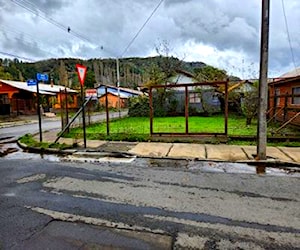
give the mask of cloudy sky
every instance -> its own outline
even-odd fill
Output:
[[[6,53],[33,60],[68,57],[88,58],[129,57],[137,56],[142,57],[157,55],[155,48],[165,41],[169,44],[170,54],[186,61],[200,61],[226,70],[229,74],[233,74],[243,78],[253,78],[258,77],[259,65],[261,6],[261,0],[164,0],[159,6],[160,0],[0,0],[0,53],[0,57],[4,58]],[[270,23],[269,77],[275,77],[300,66],[300,0],[270,0],[271,4]],[[131,45],[125,50],[157,5],[159,7]],[[285,16],[287,21],[286,28]]]

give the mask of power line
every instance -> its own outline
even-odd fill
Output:
[[[290,48],[292,59],[296,72],[297,71],[296,62],[295,64],[295,59],[292,46],[291,43],[291,41],[289,31],[287,19],[286,14],[284,2],[284,0],[281,0],[282,4],[282,8],[285,22],[285,24],[287,35],[288,40]]]
[[[5,52],[0,51],[0,54],[16,58],[21,59],[28,61],[34,62],[35,60],[28,58],[20,56]]]
[[[38,39],[33,40],[32,37],[34,36],[28,33],[22,32],[12,28],[6,25],[4,27],[0,27],[0,30],[14,34],[22,36],[22,40],[28,44],[26,45],[30,45],[31,46],[35,44],[37,45],[37,43]],[[56,55],[49,51],[44,50],[38,47],[37,49],[40,51],[46,52],[44,53],[47,54],[51,54],[52,56],[56,56]],[[41,40],[38,41],[42,42]],[[16,37],[15,39],[17,39]]]
[[[30,12],[35,15],[36,15],[49,23],[70,34],[86,42],[92,43],[89,39],[82,35],[77,32],[73,31],[70,27],[62,24],[50,17],[48,17],[47,13],[46,13],[37,6],[34,4],[28,1],[24,0],[11,0],[12,2]],[[31,7],[33,7],[37,10],[35,10]],[[44,15],[39,15],[42,14]]]
[[[150,20],[154,14],[160,6],[164,0],[160,0],[160,2],[158,4],[147,19],[146,20],[144,23],[133,38],[126,47],[120,57],[122,58],[129,48],[133,43],[138,36],[144,28],[146,25]]]

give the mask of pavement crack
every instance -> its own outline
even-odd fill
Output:
[[[172,143],[168,150],[167,154],[165,155],[168,156],[169,156],[169,154],[171,150],[174,146],[174,144]]]
[[[241,149],[244,153],[249,161],[250,160],[252,159],[247,153],[246,151],[242,146]]]
[[[281,149],[281,148],[278,147],[276,148],[286,156],[292,160],[292,161],[296,162],[298,161],[291,156]]]

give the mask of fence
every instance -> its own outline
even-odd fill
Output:
[[[149,93],[150,111],[150,132],[151,136],[182,136],[217,135],[227,136],[228,124],[228,92],[227,94],[228,84],[227,80],[220,82],[211,82],[182,84],[170,84],[166,85],[152,86]],[[198,117],[209,116],[216,113],[223,114],[223,122],[219,123],[214,126],[208,126],[197,124],[199,121]],[[220,101],[220,93],[216,91],[216,87],[219,87],[224,85],[225,92],[224,97],[224,102]]]
[[[281,122],[283,126],[280,127],[280,129],[290,124],[293,125],[300,126],[300,94],[291,94],[285,93],[287,94],[278,95],[274,95],[269,97],[270,103],[269,101],[268,119],[268,123],[272,121],[274,121]]]

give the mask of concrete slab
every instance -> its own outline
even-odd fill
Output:
[[[248,160],[247,156],[244,152],[240,146],[232,145],[210,145],[206,144],[205,147],[206,147],[207,155],[207,159],[217,160],[232,161],[232,162],[244,160]]]
[[[172,145],[171,143],[138,143],[137,145],[130,150],[129,149],[129,153],[130,153],[141,156],[160,157],[166,157]]]
[[[292,158],[293,161],[300,163],[300,147],[279,147],[279,148],[283,153],[291,158]]]
[[[279,148],[275,147],[269,147],[268,145],[267,150],[267,157],[277,160],[283,161],[286,162],[291,162],[294,160],[286,154],[282,152]],[[252,159],[254,159],[253,155],[255,155],[257,154],[257,150],[256,146],[242,146],[244,150],[251,158]]]
[[[51,142],[50,143],[55,141],[56,140],[58,131],[53,131],[49,132],[43,132],[42,137],[43,141],[47,142]],[[39,141],[39,133],[35,135],[34,138],[35,140]]]
[[[61,138],[57,141],[62,144],[63,143],[68,144],[66,145],[71,145],[76,142],[76,139],[70,138]]]
[[[178,143],[174,143],[168,155],[169,157],[182,158],[194,158],[205,159],[206,154],[205,150],[205,146],[202,144],[194,144]]]
[[[88,148],[97,148],[105,144],[106,142],[107,141],[92,140],[87,140],[86,143]],[[84,144],[85,143],[81,140],[82,141],[78,142],[78,145],[83,146]]]

